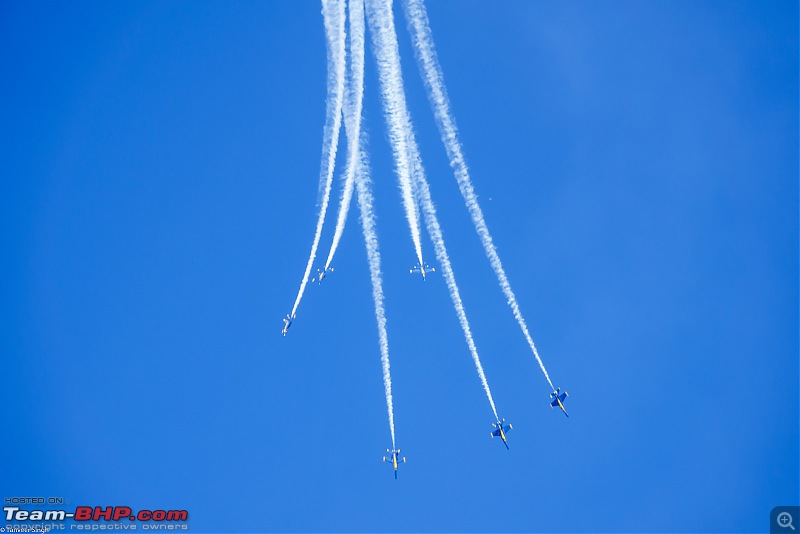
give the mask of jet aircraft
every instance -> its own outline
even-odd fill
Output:
[[[334,267],[330,267],[326,269],[317,269],[318,275],[317,277],[311,279],[312,283],[316,281],[317,281],[320,285],[323,280],[328,272],[332,272],[334,271]]]
[[[422,266],[418,265],[414,265],[412,269],[410,269],[410,273],[412,274],[417,272],[421,273],[424,282],[426,278],[426,271],[435,272],[435,268],[431,267],[426,263],[423,263]]]
[[[558,387],[557,390],[550,394],[551,399],[552,399],[550,403],[551,407],[560,407],[566,416],[569,417],[563,403],[568,395],[566,391],[562,393]]]
[[[399,456],[400,451],[398,448],[397,450],[391,449],[393,450],[386,449],[387,453],[390,453],[390,457],[384,456],[382,461],[391,463],[393,466],[395,479],[397,479],[397,475],[398,467],[400,462],[405,463],[407,459],[403,456],[401,460]]]
[[[293,320],[296,316],[291,316],[287,313],[285,318],[283,319],[284,325],[282,332],[283,336],[285,337],[287,333],[289,328],[291,327]]]
[[[491,425],[496,428],[491,434],[492,437],[498,436],[501,438],[507,449],[509,449],[506,436],[507,431],[513,428],[511,424],[504,425],[506,419],[502,419]]]

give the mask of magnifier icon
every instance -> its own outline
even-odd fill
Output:
[[[790,513],[786,512],[781,512],[777,517],[777,522],[780,527],[785,528],[790,528],[793,532],[795,529],[792,524],[793,519]]]

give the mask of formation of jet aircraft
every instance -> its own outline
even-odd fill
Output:
[[[400,452],[400,449],[394,450],[386,449],[386,453],[390,453],[390,456],[384,456],[382,461],[387,462],[392,464],[394,471],[394,476],[397,480],[397,475],[398,467],[400,462],[405,463],[407,459],[403,456],[401,460],[399,456]]]
[[[510,450],[507,440],[507,432],[513,428],[512,424],[506,423],[504,417],[491,425],[496,429],[491,432],[491,438],[500,437],[506,448]],[[395,478],[396,480],[399,464],[406,462],[406,457],[400,457],[400,449],[385,449],[389,455],[383,457],[383,461],[392,464]],[[568,418],[569,416],[564,405],[565,400],[568,395],[567,391],[561,392],[560,386],[550,394],[550,403],[551,407],[559,407]],[[427,272],[435,272],[435,268],[431,267],[426,263],[420,265],[415,265],[410,271],[411,274],[420,273],[424,282]],[[328,272],[333,272],[334,268],[317,269],[317,276],[310,281],[321,284]],[[296,317],[287,313],[285,318],[283,318],[284,326],[281,334],[286,335],[293,322]]]

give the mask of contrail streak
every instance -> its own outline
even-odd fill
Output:
[[[419,265],[423,268],[419,223],[419,216],[413,193],[413,188],[410,176],[410,165],[406,133],[403,129],[403,125],[409,122],[402,85],[402,73],[400,68],[399,53],[393,17],[391,15],[391,0],[374,2],[370,1],[368,5],[368,21],[379,72],[381,91],[388,128],[388,132],[396,164],[396,172],[399,180],[403,203]],[[385,15],[387,9],[390,16]]]
[[[388,341],[381,270],[381,260],[378,243],[369,173],[369,164],[367,152],[361,150],[364,145],[361,128],[364,72],[364,7],[363,0],[350,0],[349,7],[350,35],[350,72],[348,90],[344,104],[344,119],[348,145],[348,155],[346,171],[345,188],[338,218],[336,232],[326,266],[331,262],[344,226],[354,186],[357,191],[357,198],[368,260],[379,340],[384,385],[392,444],[392,449],[395,449],[395,431]]]
[[[395,433],[388,339],[382,282],[380,251],[375,224],[368,155],[362,148],[365,144],[361,127],[364,67],[364,7],[363,0],[350,0],[350,70],[349,89],[344,108],[344,119],[348,145],[347,181],[355,185],[360,212],[360,217],[368,260],[379,340],[383,378],[392,445],[395,450]]]
[[[345,18],[345,7],[344,0],[322,0],[322,9],[326,31],[328,54],[328,72],[326,110],[326,123],[324,128],[322,158],[320,176],[323,192],[315,234],[307,264],[291,314],[294,317],[304,293],[312,266],[315,259],[329,202],[342,117],[342,104],[345,81],[345,32],[344,28]]]
[[[383,71],[400,73],[400,62],[391,6],[391,0],[375,2],[369,12],[370,27],[375,35],[382,31],[386,32],[385,41],[375,47],[393,50],[383,61],[379,61],[384,106],[393,112],[385,112],[392,121],[392,127],[398,131],[398,136],[390,136],[397,154],[405,147],[405,154],[413,179],[414,190],[420,202],[426,226],[434,246],[434,250],[442,271],[461,326],[480,379],[496,419],[499,419],[496,408],[472,334],[445,244],[443,236],[422,164],[406,105],[403,85],[401,76],[384,76]],[[403,147],[397,147],[395,140],[403,140]]]
[[[425,223],[434,246],[434,251],[441,268],[445,280],[467,343],[480,379],[496,419],[499,419],[495,405],[473,337],[456,281],[434,205],[431,198],[429,186],[424,173],[415,140],[412,132],[409,144],[415,161],[414,166],[415,186],[421,205]]]
[[[344,177],[344,184],[335,232],[329,253],[323,270],[327,270],[333,259],[339,244],[345,226],[354,188],[355,176],[359,162],[359,148],[363,100],[365,31],[364,24],[364,7],[363,0],[350,0],[349,8],[350,32],[349,36],[350,50],[350,72],[349,89],[344,107],[345,124],[347,132],[348,154]]]
[[[362,152],[355,180],[357,192],[357,198],[361,213],[361,222],[367,251],[378,332],[384,385],[392,444],[392,449],[395,449],[395,431],[393,407],[392,384],[391,379],[388,340],[382,283],[381,260],[376,232],[372,193],[370,188],[369,165],[366,153]]]
[[[555,388],[543,363],[527,327],[487,226],[475,192],[463,154],[454,117],[451,111],[442,70],[437,58],[426,9],[422,0],[404,0],[406,17],[409,24],[419,66],[435,116],[438,128],[457,182],[488,259],[495,272],[504,295],[551,389]]]

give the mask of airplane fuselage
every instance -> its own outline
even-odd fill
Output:
[[[565,392],[561,393],[559,388],[550,396],[554,399],[551,403],[551,406],[558,406],[564,413],[568,418],[569,416],[563,404],[562,399],[569,395]]]
[[[504,427],[504,420],[500,421],[492,425],[496,427],[496,429],[492,434],[493,437],[496,436],[500,437],[506,448],[510,450],[507,440]],[[512,425],[508,423],[508,428],[511,429]]]
[[[320,284],[326,276],[327,272],[331,272],[335,269],[332,267],[325,269],[319,269],[317,270],[318,274],[315,278],[312,278],[311,282],[316,282]]]
[[[418,272],[420,273],[424,282],[426,279],[426,277],[427,271],[432,271],[435,272],[435,268],[429,267],[431,266],[419,265],[420,266],[415,265],[410,271],[411,274]]]
[[[286,318],[283,319],[284,325],[282,332],[283,336],[286,336],[287,333],[289,328],[291,327],[293,319],[289,318],[288,313]]]
[[[391,452],[390,461],[389,457],[384,457],[384,461],[391,463],[394,471],[394,476],[396,480],[398,476],[397,474],[400,461],[399,451],[389,451],[387,448],[387,452]],[[402,460],[405,461],[405,459]]]

